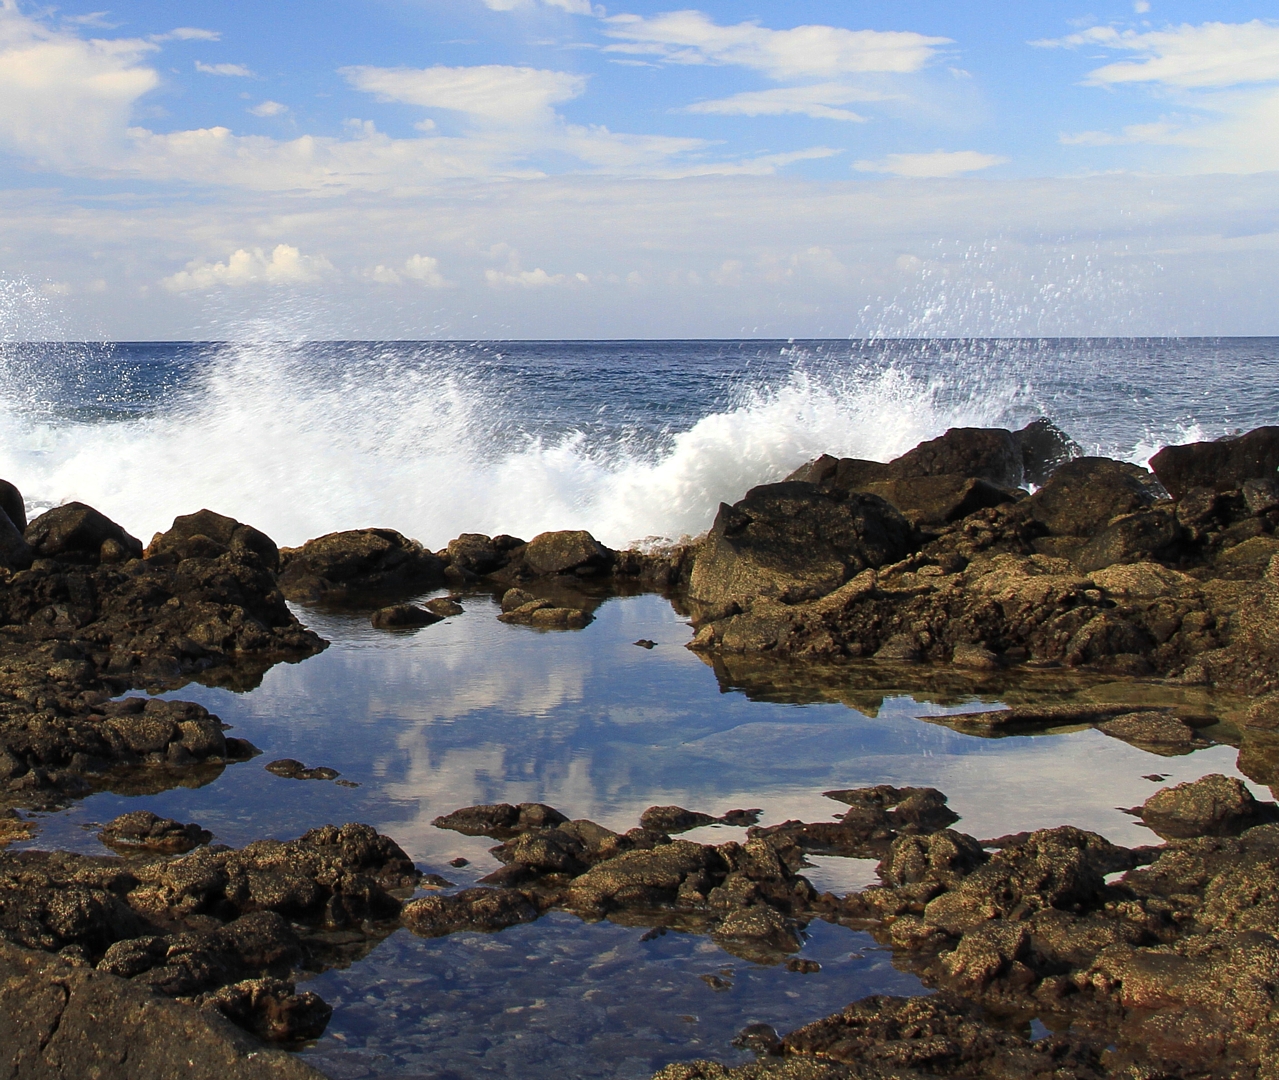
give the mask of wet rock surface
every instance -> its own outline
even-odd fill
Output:
[[[254,747],[226,734],[219,719],[193,703],[135,697],[112,701],[125,691],[167,689],[194,680],[249,687],[275,662],[301,659],[324,649],[325,642],[296,621],[276,583],[276,546],[259,531],[209,510],[179,518],[143,552],[141,544],[100,513],[79,503],[43,513],[26,527],[32,559],[25,568],[0,572],[0,796],[8,805],[42,807],[108,786],[167,786],[186,771],[217,769],[252,756]]]
[[[289,1042],[315,1038],[322,1032],[330,1010],[316,995],[295,989],[296,974],[348,962],[393,930],[404,900],[416,887],[421,875],[395,843],[366,825],[325,826],[292,841],[260,841],[240,850],[201,846],[184,855],[165,857],[154,853],[208,842],[208,832],[139,812],[115,820],[103,830],[129,858],[110,858],[37,851],[0,854],[0,939],[16,947],[12,955],[55,954],[77,967],[114,977],[101,993],[121,993],[114,979],[127,983],[126,1002],[149,995],[178,1000],[221,1015],[264,1039]],[[0,1009],[0,1024],[22,1024],[18,1001]],[[96,1037],[104,1046],[111,1041],[104,1031]]]

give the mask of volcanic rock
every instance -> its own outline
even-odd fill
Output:
[[[534,537],[524,549],[523,558],[526,565],[534,574],[540,576],[572,573],[582,575],[588,575],[606,570],[612,562],[613,553],[593,538],[589,532],[578,530],[574,531],[545,532]]]
[[[282,551],[279,587],[289,599],[311,603],[319,600],[352,601],[363,595],[410,589],[424,590],[444,584],[444,562],[416,542],[391,529],[362,529],[329,534],[309,541],[301,547]]]
[[[434,895],[414,900],[405,905],[401,914],[402,921],[413,933],[425,937],[441,936],[460,931],[496,932],[511,926],[536,920],[540,913],[524,893],[511,889],[473,888],[449,895]]]
[[[1249,827],[1276,819],[1274,803],[1258,803],[1244,784],[1236,778],[1213,774],[1190,783],[1185,783],[1161,790],[1146,801],[1141,808],[1141,819],[1163,838],[1179,838],[1237,835]]]
[[[179,558],[215,558],[230,551],[255,553],[266,568],[275,573],[279,568],[279,551],[273,540],[255,528],[206,509],[193,514],[176,517],[170,529],[163,533],[156,534],[146,552],[148,559],[168,554]]]
[[[1034,520],[1042,524],[1052,535],[1092,537],[1115,517],[1144,509],[1158,498],[1159,493],[1150,474],[1137,466],[1100,457],[1079,457],[1057,468],[1041,488],[1021,504],[1021,508]]]
[[[25,531],[27,524],[25,502],[18,488],[8,481],[0,480],[0,511],[7,517],[21,535]]]
[[[756,487],[732,507],[721,503],[715,522],[694,563],[688,595],[711,612],[730,613],[760,596],[791,602],[815,599],[834,591],[860,571],[902,558],[912,548],[912,528],[899,512],[882,499],[872,495],[827,493],[810,484],[792,482]]]
[[[141,541],[127,533],[123,528],[93,508],[78,502],[72,502],[48,511],[33,520],[26,528],[24,536],[35,556],[96,564],[100,561],[121,561],[125,558],[140,558],[144,552]],[[112,558],[103,559],[108,553]]]
[[[139,850],[173,854],[181,854],[208,843],[212,838],[212,834],[195,823],[183,824],[172,819],[162,818],[150,811],[140,810],[122,814],[106,824],[98,835],[104,844],[122,853]]]
[[[398,604],[375,610],[370,618],[371,625],[378,629],[393,629],[416,628],[427,626],[443,620],[444,616],[416,605],[408,604]]]
[[[1157,478],[1174,498],[1179,499],[1194,487],[1208,487],[1219,491],[1238,490],[1245,481],[1256,479],[1275,480],[1279,464],[1279,427],[1259,427],[1237,438],[1165,447],[1151,458],[1150,465]]]

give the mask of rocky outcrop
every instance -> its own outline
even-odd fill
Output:
[[[1150,460],[1151,468],[1162,484],[1174,498],[1181,499],[1194,488],[1207,488],[1218,492],[1239,491],[1250,480],[1267,480],[1273,483],[1279,478],[1279,427],[1260,427],[1241,436],[1214,441],[1164,447]]]
[[[69,959],[16,947],[0,940],[0,1061],[14,1080],[42,1080],[53,1077],[97,1077],[103,1080],[156,1080],[178,1076],[199,1080],[322,1080],[321,1075],[294,1055],[264,1047],[260,1041],[226,1019],[220,1011],[200,1010],[159,997],[131,981],[85,965],[78,957]]]
[[[711,530],[694,560],[688,594],[704,611],[718,617],[742,610],[759,597],[789,603],[812,600],[833,592],[863,570],[899,560],[912,546],[913,530],[899,512],[878,496],[824,492],[811,483],[788,482],[756,487],[732,507],[722,503]]]
[[[408,591],[423,591],[445,584],[445,562],[395,530],[375,528],[331,533],[309,541],[300,547],[281,551],[279,585],[286,598],[302,602],[359,603],[365,596]]]
[[[123,529],[93,509],[71,503],[37,517],[26,529],[34,559],[28,568],[5,573],[0,595],[0,632],[6,645],[0,653],[0,796],[13,804],[37,806],[122,782],[122,770],[144,768],[154,776],[178,777],[184,769],[217,769],[255,753],[248,743],[225,736],[221,722],[199,705],[134,697],[112,700],[131,688],[171,688],[198,676],[208,681],[250,685],[272,663],[313,655],[326,644],[298,623],[275,584],[273,543],[257,530],[208,511],[178,519],[170,531],[156,536],[147,555]]]
[[[370,947],[392,930],[404,899],[415,889],[420,875],[398,845],[364,825],[325,826],[292,841],[259,841],[241,850],[198,848],[178,857],[156,857],[154,850],[178,850],[208,841],[208,832],[139,812],[109,823],[103,833],[132,856],[124,860],[35,851],[0,855],[0,939],[24,949],[57,954],[70,963],[123,980],[133,989],[124,1000],[150,995],[194,1001],[266,1039],[288,1041],[318,1037],[330,1011],[315,994],[295,991],[290,975],[304,964],[319,970],[347,954],[333,952],[331,931],[343,930],[350,942]]]

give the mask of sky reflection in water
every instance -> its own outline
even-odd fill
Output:
[[[221,842],[237,846],[264,836],[287,838],[324,822],[366,821],[395,838],[423,868],[465,885],[494,868],[489,841],[436,830],[432,818],[473,803],[539,801],[619,830],[631,827],[650,804],[676,804],[717,814],[736,807],[761,807],[763,822],[828,819],[843,809],[821,791],[877,783],[938,786],[962,818],[956,827],[981,838],[1065,823],[1099,831],[1120,844],[1151,843],[1154,836],[1116,808],[1139,804],[1156,789],[1142,774],[1165,773],[1173,783],[1214,771],[1236,776],[1234,749],[1220,745],[1186,757],[1158,758],[1094,731],[985,740],[914,719],[914,700],[889,696],[872,719],[839,703],[798,705],[757,701],[721,689],[711,668],[683,647],[690,629],[660,596],[608,600],[584,632],[542,633],[501,624],[489,598],[470,597],[465,615],[411,634],[374,632],[363,618],[300,612],[333,646],[301,664],[276,666],[250,694],[190,685],[175,696],[202,702],[265,752],[203,787],[132,798],[103,793],[44,821],[37,844],[102,852],[88,825],[138,807],[207,826]],[[734,1054],[728,1042],[744,1023],[764,1019],[784,1031],[870,992],[917,992],[915,979],[897,971],[868,936],[816,923],[805,951],[824,965],[815,976],[761,968],[730,956],[704,938],[673,934],[642,942],[643,930],[558,915],[495,936],[467,935],[422,942],[401,930],[353,968],[320,976],[312,985],[336,1006],[328,1035],[310,1054],[331,1076],[586,1076],[645,1077],[667,1060]],[[817,887],[841,892],[873,881],[873,863],[823,857],[808,875]],[[280,756],[335,768],[360,787],[277,778],[262,767]],[[702,843],[745,838],[742,830],[714,826],[688,835]],[[723,970],[732,989],[713,991],[699,976]],[[459,871],[446,864],[460,855],[473,864]],[[642,637],[659,643],[652,651],[631,644]]]

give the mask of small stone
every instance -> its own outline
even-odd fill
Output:
[[[396,629],[419,628],[441,621],[445,617],[425,608],[409,604],[398,604],[379,609],[372,614],[370,621],[373,627],[379,629]]]
[[[463,857],[457,857],[451,860],[450,860],[448,865],[455,868],[461,868],[469,865],[469,860]]]
[[[658,644],[654,641],[649,639],[639,639],[632,644],[642,648],[650,650],[654,648]]]

